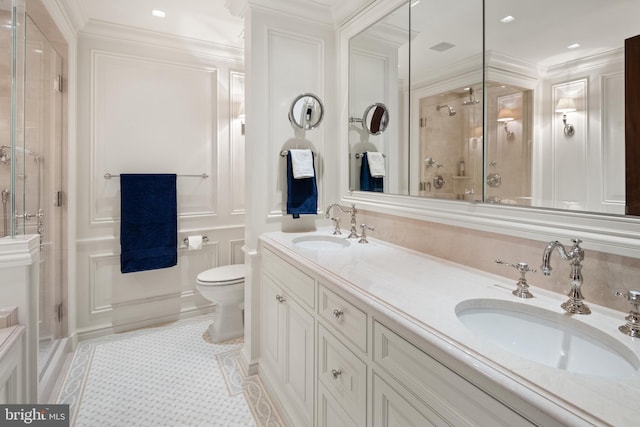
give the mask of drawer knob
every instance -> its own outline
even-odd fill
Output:
[[[340,369],[336,370],[337,369],[332,369],[331,372],[332,375],[334,380],[337,380],[338,378],[342,373],[342,371]]]
[[[342,310],[334,309],[333,312],[333,316],[335,319],[339,319],[344,313]]]
[[[287,300],[284,297],[278,294],[277,296],[276,294],[276,299],[279,303],[283,303]]]

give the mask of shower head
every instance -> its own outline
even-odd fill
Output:
[[[440,111],[440,109],[445,108],[447,108],[449,112],[449,116],[453,116],[457,113],[456,112],[453,108],[447,104],[442,104],[444,105],[437,105],[436,107],[437,111]]]
[[[480,101],[475,98],[473,94],[474,91],[473,88],[469,88],[469,99],[462,102],[463,107],[464,106],[475,105],[479,103]]]

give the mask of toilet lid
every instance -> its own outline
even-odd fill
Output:
[[[244,264],[234,264],[213,268],[200,273],[197,277],[197,281],[211,283],[237,282],[244,279]]]

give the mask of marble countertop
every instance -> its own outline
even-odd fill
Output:
[[[567,425],[599,425],[634,426],[639,424],[640,374],[637,370],[627,378],[612,378],[570,372],[541,364],[518,356],[471,332],[456,316],[456,306],[462,301],[474,299],[503,300],[545,309],[555,313],[564,314],[560,304],[566,300],[566,296],[533,287],[529,290],[536,296],[530,299],[521,299],[511,295],[519,274],[513,270],[514,279],[510,280],[371,238],[368,244],[358,244],[356,239],[349,240],[350,245],[336,250],[320,250],[301,248],[292,241],[301,236],[330,236],[332,228],[323,228],[309,233],[272,232],[262,235],[261,240],[294,259],[307,268],[339,285],[348,293],[379,310],[453,359],[471,367],[485,377]],[[630,355],[636,364],[640,359],[640,340],[626,336],[617,330],[623,323],[626,314],[587,302],[592,311],[591,315],[572,315],[573,319],[607,334],[610,342]],[[559,273],[565,266],[568,274],[569,266],[557,265],[555,269]],[[479,254],[492,263],[491,254]]]

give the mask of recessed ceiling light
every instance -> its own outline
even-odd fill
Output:
[[[413,7],[419,4],[421,0],[416,0],[412,2],[410,6],[411,7]]]
[[[153,16],[157,17],[162,18],[166,17],[166,13],[164,11],[155,9],[151,12]]]
[[[507,23],[509,23],[515,20],[515,18],[513,16],[509,15],[504,17],[499,21],[506,24]]]
[[[572,44],[566,47],[569,49],[575,49],[581,46],[580,45],[579,43],[576,43]]]

